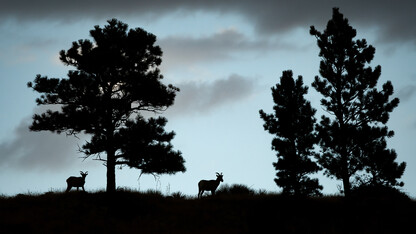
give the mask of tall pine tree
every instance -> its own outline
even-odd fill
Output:
[[[98,160],[104,161],[107,171],[107,192],[114,192],[116,187],[115,167],[125,165],[139,169],[144,173],[175,173],[179,171],[185,171],[184,162],[180,151],[174,151],[170,142],[174,136],[174,132],[165,132],[164,127],[167,120],[161,117],[157,118],[144,119],[140,114],[144,111],[160,113],[173,104],[176,93],[179,89],[171,85],[164,85],[161,81],[163,77],[158,67],[161,63],[162,52],[160,46],[154,45],[156,37],[142,29],[138,28],[128,30],[128,25],[112,18],[104,28],[97,26],[89,32],[94,41],[86,40],[81,40],[74,42],[69,50],[60,52],[60,59],[64,64],[76,68],[68,72],[68,78],[50,78],[37,75],[33,83],[29,82],[27,86],[42,94],[36,101],[38,105],[54,105],[60,107],[59,111],[48,110],[44,113],[33,115],[33,122],[29,129],[33,131],[50,131],[60,133],[75,134],[81,132],[91,135],[91,140],[82,146],[82,150],[87,156],[96,155]]]
[[[401,176],[405,168],[405,163],[398,164],[394,162],[396,156],[395,152],[386,148],[386,137],[392,137],[394,132],[388,130],[386,125],[390,114],[399,102],[398,98],[389,99],[394,90],[390,81],[383,84],[381,90],[377,90],[377,83],[381,73],[381,67],[377,66],[373,69],[368,65],[374,57],[375,48],[367,44],[365,39],[355,40],[356,30],[349,25],[348,19],[344,18],[337,8],[334,8],[332,17],[323,33],[316,30],[312,25],[309,33],[316,37],[321,59],[319,72],[322,77],[316,76],[312,86],[324,96],[320,103],[329,116],[323,116],[317,129],[319,133],[320,143],[322,151],[319,157],[319,162],[325,169],[326,175],[342,180],[345,194],[349,196],[351,189],[351,177],[358,177],[358,172],[365,171],[374,183],[385,182],[390,185],[401,185],[397,181]]]
[[[260,116],[265,122],[264,129],[275,136],[272,142],[272,149],[277,152],[277,162],[273,163],[277,172],[275,182],[279,187],[283,188],[283,194],[300,196],[319,195],[322,188],[317,179],[310,179],[309,174],[316,173],[319,169],[317,164],[310,159],[313,157],[313,149],[316,142],[316,137],[314,133],[314,125],[316,120],[314,117],[316,110],[312,108],[309,101],[305,100],[304,96],[307,92],[308,88],[303,85],[303,80],[301,76],[294,80],[292,70],[284,71],[279,83],[271,89],[274,102],[274,114],[267,114],[262,110],[260,110]]]

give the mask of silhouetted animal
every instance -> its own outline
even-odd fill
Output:
[[[84,186],[85,182],[85,179],[88,174],[88,171],[84,173],[85,172],[80,171],[81,177],[77,177],[73,176],[70,177],[66,180],[67,184],[67,188],[66,192],[68,192],[72,187],[76,187],[78,192],[80,186],[85,192]]]
[[[221,182],[223,182],[223,176],[222,172],[220,175],[218,172],[216,173],[217,179],[215,180],[201,180],[198,184],[199,190],[198,194],[198,198],[199,198],[203,195],[204,191],[211,191],[211,194],[214,195],[216,190],[220,183]]]

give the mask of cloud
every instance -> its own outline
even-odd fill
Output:
[[[416,93],[416,86],[414,85],[407,85],[407,86],[400,89],[398,93],[399,100],[405,102],[410,100]]]
[[[238,14],[247,19],[260,34],[276,34],[291,30],[298,27],[307,28],[312,24],[319,28],[323,27],[331,16],[331,7],[339,7],[346,17],[355,23],[366,26],[378,28],[380,40],[385,42],[402,41],[409,41],[416,44],[416,15],[414,11],[416,2],[412,0],[393,1],[389,0],[357,0],[343,1],[339,0],[295,1],[280,0],[270,1],[232,0],[228,1],[218,0],[208,1],[176,0],[168,1],[120,0],[116,2],[107,0],[93,0],[89,1],[77,0],[63,2],[51,0],[32,1],[28,0],[10,1],[0,8],[0,20],[11,18],[19,21],[50,20],[65,22],[70,22],[90,18],[108,19],[112,17],[125,16],[150,17],[156,19],[168,14],[180,12],[186,13],[200,11]]]
[[[300,49],[294,45],[287,43],[275,38],[268,39],[262,38],[251,39],[236,29],[229,28],[208,36],[202,37],[195,37],[173,36],[163,38],[158,41],[164,52],[164,60],[169,62],[168,66],[175,66],[179,64],[189,64],[201,62],[216,62],[231,59],[238,53],[251,52],[257,53],[263,55],[268,52],[280,49],[289,49],[293,50]]]
[[[9,35],[8,41],[2,41],[2,44],[0,44],[0,62],[10,66],[14,65],[27,64],[37,61],[41,60],[42,54],[46,51],[50,52],[53,46],[57,45],[57,40],[52,39],[36,38],[22,38],[22,35]]]
[[[243,35],[235,30],[229,29],[230,30],[225,30],[212,35],[200,38],[179,36],[172,36],[159,40],[160,45],[164,50],[164,56],[167,61],[171,61],[174,63],[192,63],[196,61],[216,61],[230,58],[230,52],[234,52],[239,45],[245,47],[250,46]]]
[[[182,90],[176,95],[175,104],[166,111],[166,115],[170,116],[175,115],[189,115],[207,113],[216,108],[237,103],[242,102],[253,95],[257,88],[256,82],[251,78],[246,78],[236,74],[233,74],[228,77],[223,79],[219,79],[212,82],[187,82],[179,84],[174,84]]]
[[[19,169],[23,171],[50,171],[55,172],[73,166],[78,161],[83,160],[78,158],[83,155],[77,153],[77,139],[72,136],[67,136],[64,134],[59,135],[48,132],[31,132],[28,128],[31,122],[31,118],[26,118],[16,127],[12,140],[0,143],[0,168],[10,168]]]
[[[60,135],[45,131],[39,132],[31,132],[28,127],[31,123],[31,118],[25,118],[15,129],[9,141],[4,142],[0,142],[0,168],[9,168],[18,169],[24,171],[48,171],[55,172],[76,165],[77,162],[82,161],[82,154],[78,153],[78,144],[82,145],[84,136],[80,136],[81,141],[72,136]],[[181,90],[178,94],[174,105],[165,113],[169,116],[180,116],[198,113],[206,113],[223,106],[244,101],[255,93],[257,86],[255,80],[238,75],[233,74],[228,77],[223,79],[219,79],[212,82],[187,82],[176,84]],[[34,112],[41,113],[50,107],[38,107]]]

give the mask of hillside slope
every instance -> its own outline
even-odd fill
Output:
[[[110,195],[103,192],[92,193],[72,192],[70,193],[49,193],[37,196],[23,195],[0,198],[0,233],[163,233],[268,233],[272,232],[277,233],[403,233],[411,227],[413,231],[416,218],[416,202],[408,200],[372,199],[346,199],[342,197],[304,198],[291,198],[274,195],[229,196],[208,197],[198,200],[193,198],[175,197],[164,197],[159,194],[146,194],[131,192],[120,192]]]

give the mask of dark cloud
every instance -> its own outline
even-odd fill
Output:
[[[19,1],[10,1],[0,8],[0,19],[13,18],[20,21],[45,20],[62,21],[75,21],[87,18],[96,18],[105,19],[113,17],[125,16],[152,17],[156,19],[170,13],[200,11],[238,14],[252,22],[258,32],[269,34],[279,33],[299,27],[305,28],[312,24],[318,27],[323,27],[331,15],[331,7],[340,7],[342,12],[355,23],[378,29],[381,41],[389,42],[398,41],[410,41],[416,44],[416,15],[414,11],[416,2],[412,0],[395,1],[387,0],[352,0],[346,1],[336,0],[298,1],[276,0],[253,1],[249,0],[211,1],[177,0],[168,1],[156,0],[152,1],[136,0],[103,1],[93,0],[89,1],[81,0],[63,1],[43,0],[37,1],[21,0]]]
[[[170,107],[166,113],[168,116],[177,115],[192,115],[198,113],[206,113],[211,111],[216,108],[234,103],[242,102],[253,95],[258,87],[256,82],[252,79],[243,77],[236,74],[234,74],[224,79],[220,79],[210,82],[187,82],[179,84],[174,84],[182,90],[178,94],[175,100],[175,104],[171,107]]]
[[[82,160],[77,157],[83,156],[77,152],[77,139],[72,136],[67,136],[64,134],[59,135],[48,132],[30,132],[28,128],[32,120],[28,118],[21,122],[14,132],[14,136],[10,136],[10,141],[0,143],[0,168],[10,168],[19,169],[25,171],[59,171],[64,168],[68,168],[75,164],[77,160]]]

